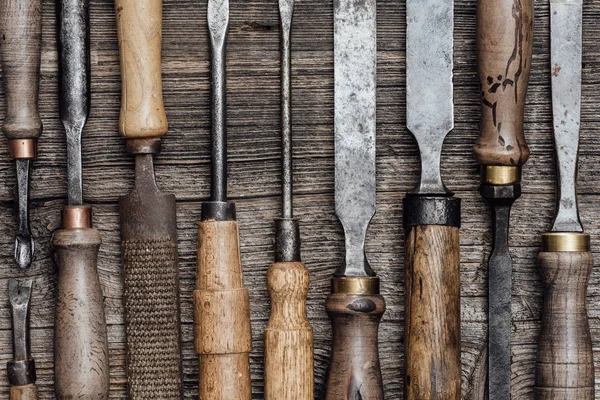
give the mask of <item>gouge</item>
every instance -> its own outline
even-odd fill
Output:
[[[493,209],[493,249],[488,261],[488,370],[487,385],[489,400],[510,400],[511,356],[511,309],[512,263],[508,243],[510,210],[513,203],[521,195],[521,168],[529,156],[529,150],[524,136],[523,121],[527,88],[532,57],[533,23],[533,0],[479,0],[477,12],[477,42],[479,77],[481,90],[481,112],[480,135],[474,147],[474,154],[481,167],[482,181],[480,192]]]
[[[58,298],[55,325],[55,384],[56,398],[62,400],[78,398],[97,399],[108,399],[109,385],[109,373],[107,331],[103,303],[103,296],[97,269],[97,261],[101,238],[98,230],[92,227],[92,207],[83,204],[81,142],[82,132],[87,121],[90,105],[89,33],[89,9],[87,0],[58,0],[59,83],[60,117],[65,129],[67,144],[68,205],[63,209],[62,228],[55,232],[52,240],[58,271]]]
[[[249,354],[252,348],[249,299],[248,292],[244,287],[239,245],[239,238],[235,204],[227,201],[226,71],[226,43],[229,24],[229,0],[208,0],[207,16],[211,53],[211,91],[212,113],[211,148],[211,200],[203,203],[198,234],[198,251],[196,285],[194,295],[195,317],[195,350],[199,355],[199,398],[203,400],[227,400],[231,399],[248,400],[252,397],[249,365]]]
[[[16,237],[14,255],[18,267],[25,269],[31,265],[34,257],[34,239],[29,228],[29,191],[30,169],[32,160],[37,157],[37,141],[42,132],[42,123],[38,112],[39,80],[41,53],[41,0],[0,0],[0,54],[6,100],[6,113],[2,129],[8,140],[10,154],[16,164],[18,212],[18,232]]]
[[[379,280],[370,266],[365,253],[365,242],[367,229],[376,209],[376,177],[375,154],[376,116],[376,0],[343,0],[334,2],[334,120],[335,142],[335,212],[344,230],[346,255],[345,261],[336,272],[332,281],[332,292],[326,300],[325,307],[332,323],[333,332],[331,360],[328,373],[326,400],[355,399],[383,400],[383,389],[378,350],[378,330],[380,320],[385,310],[385,302],[379,291]]]
[[[38,392],[35,384],[36,378],[35,362],[31,356],[29,330],[29,320],[30,300],[33,281],[18,281],[14,279],[9,279],[8,292],[12,315],[13,327],[13,359],[7,363],[7,374],[9,382],[11,386],[10,393],[10,400],[38,400]]]
[[[122,98],[119,126],[120,132],[127,140],[126,150],[135,156],[135,185],[132,191],[120,199],[120,214],[124,275],[124,294],[127,358],[128,392],[131,399],[180,399],[182,395],[182,380],[180,344],[179,289],[176,220],[176,200],[174,195],[160,193],[154,177],[153,155],[160,153],[161,137],[167,133],[168,126],[162,96],[161,62],[162,14],[162,0],[115,0],[121,66]]]
[[[291,102],[291,30],[294,0],[279,0],[281,36],[281,132],[282,154],[282,217],[275,220],[276,233],[275,252],[275,261],[267,271],[267,284],[271,300],[271,314],[265,333],[265,400],[314,400],[313,355],[313,332],[306,315],[306,301],[310,279],[308,269],[301,263],[300,252],[300,237],[298,220],[293,217]]]
[[[552,400],[591,400],[595,398],[594,387],[594,364],[590,331],[587,314],[586,297],[588,283],[593,264],[589,235],[585,233],[578,214],[576,186],[581,106],[582,44],[582,0],[551,0],[551,76],[554,135],[558,183],[557,212],[551,232],[542,235],[542,251],[539,255],[544,292],[541,330],[537,356],[535,393],[537,399]]]

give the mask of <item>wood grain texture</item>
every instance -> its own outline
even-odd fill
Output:
[[[38,393],[37,388],[34,383],[29,385],[19,386],[15,386],[11,387],[9,400],[38,400]]]

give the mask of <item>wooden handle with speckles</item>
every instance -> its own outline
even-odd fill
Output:
[[[38,400],[38,392],[37,388],[35,384],[27,384],[29,385],[17,386],[11,386],[10,391],[10,396],[9,400]]]

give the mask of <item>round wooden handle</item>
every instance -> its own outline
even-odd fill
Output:
[[[482,101],[480,136],[474,147],[475,158],[481,165],[500,165],[511,166],[524,164],[529,156],[529,149],[525,139],[523,125],[526,95],[531,67],[533,34],[533,0],[523,0],[516,2],[512,0],[478,0],[477,14],[478,44],[477,43],[479,73]]]
[[[331,320],[333,329],[331,361],[328,374],[325,400],[355,399],[384,400],[378,349],[378,333],[379,323],[385,310],[385,301],[381,295],[331,294],[327,299],[325,305],[326,310]]]
[[[12,386],[10,389],[10,396],[9,400],[38,400],[38,392],[37,388],[35,384],[28,384],[30,385],[18,386]]]
[[[593,265],[592,254],[588,252],[542,252],[539,256],[544,293],[542,324],[538,346],[536,369],[536,388],[537,398],[547,400],[571,399],[590,400],[594,399],[594,368],[591,338],[587,315],[586,298],[589,278]]]
[[[270,318],[265,333],[265,366],[264,377],[265,385],[264,390],[265,400],[314,400],[313,351],[313,332],[306,315],[306,301],[310,279],[309,273],[306,267],[300,262],[279,262],[271,265],[267,272],[267,285],[271,300],[271,309]]]
[[[411,226],[406,232],[405,283],[405,322],[405,399],[410,400],[434,399],[445,400],[459,400],[461,395],[460,312],[460,276],[459,231],[457,227],[437,225]]]
[[[121,69],[122,87],[122,94],[120,120],[120,133],[127,138],[146,138],[162,136],[167,133],[168,125],[163,103],[161,69],[162,11],[162,0],[115,0]]]
[[[2,129],[8,139],[36,139],[42,134],[42,124],[38,109],[40,61],[41,57],[41,0],[26,0],[22,1],[6,0],[0,0],[0,55],[6,100],[6,114]]]
[[[198,256],[196,289],[194,293],[195,329],[195,349],[200,357],[199,380],[199,398],[206,400],[232,399],[251,400],[251,385],[249,363],[249,354],[252,348],[249,299],[248,292],[243,285],[242,267],[240,258],[238,226],[235,221],[218,221],[210,220],[199,223],[198,244]]]
[[[52,242],[55,249],[55,257],[58,269],[58,296],[55,326],[55,386],[57,399],[62,400],[79,398],[96,399],[108,399],[109,389],[109,372],[107,330],[103,305],[103,296],[97,270],[97,260],[101,239],[99,232],[92,228],[79,228],[77,229],[63,229],[55,232]]]

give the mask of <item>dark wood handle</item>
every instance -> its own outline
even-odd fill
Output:
[[[378,348],[378,333],[379,323],[385,310],[385,303],[383,297],[378,295],[334,294],[328,296],[325,305],[326,310],[331,320],[333,329],[331,362],[329,368],[327,383],[326,400],[350,400],[357,399],[380,400],[384,399]]]
[[[55,386],[57,399],[62,400],[83,398],[90,399],[108,399],[109,389],[109,373],[107,331],[103,303],[103,296],[97,270],[97,260],[101,239],[99,232],[92,228],[80,228],[78,229],[63,229],[55,232],[52,242],[55,249],[55,257],[58,269],[58,297],[55,327]]]
[[[589,278],[593,265],[592,254],[588,252],[542,252],[539,256],[544,292],[542,319],[542,325],[538,347],[536,370],[536,393],[538,399],[551,400],[567,399],[590,400],[594,399],[594,367],[591,338],[587,315],[586,298]]]
[[[405,314],[405,399],[410,400],[434,399],[443,400],[461,400],[460,317],[460,274],[459,231],[458,227],[438,225],[411,226],[407,231],[405,246]]]
[[[533,27],[533,0],[478,0],[477,16],[478,41],[477,45],[479,73],[482,101],[480,136],[473,149],[477,160],[481,165],[499,165],[512,166],[525,164],[529,156],[529,149],[525,139],[523,127],[524,111],[532,57]]]
[[[38,400],[38,392],[37,388],[35,384],[27,384],[29,385],[17,386],[12,386],[10,389],[10,396],[9,400]]]
[[[0,56],[2,63],[2,70],[6,99],[6,114],[2,129],[8,139],[34,139],[40,137],[42,130],[42,124],[38,109],[40,63],[41,57],[41,0],[0,0]]]

